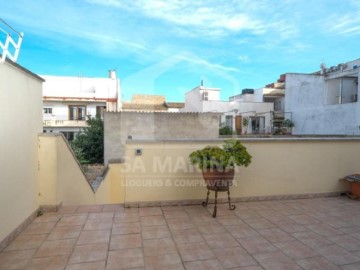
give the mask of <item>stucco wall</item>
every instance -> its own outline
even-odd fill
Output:
[[[2,103],[0,110],[1,117],[0,122],[1,129],[0,136],[1,145],[0,164],[1,177],[0,178],[0,218],[1,222],[0,229],[0,242],[16,228],[38,208],[37,189],[37,151],[38,147],[37,138],[38,133],[42,131],[42,80],[34,76],[17,66],[4,62],[6,63],[0,64],[0,99]]]
[[[325,93],[326,85],[322,76],[302,74],[286,74],[286,81],[285,111],[292,113],[292,119],[295,124],[292,133],[295,135],[321,134],[358,135],[360,134],[359,102],[349,103],[345,104],[327,105],[329,96]]]
[[[60,204],[65,205],[80,205],[103,204],[115,204],[124,202],[124,188],[123,181],[124,177],[122,168],[123,164],[109,164],[109,170],[97,191],[94,193],[81,170],[77,162],[64,137],[58,134],[44,134],[39,137],[39,176],[38,180],[39,184],[39,202],[41,206],[55,207]]]
[[[125,143],[129,136],[133,139],[159,140],[166,139],[188,139],[217,138],[219,130],[219,119],[217,114],[211,113],[167,113],[147,112],[143,113],[139,112],[126,112],[114,113],[106,112],[104,118],[104,130],[105,138],[104,147],[105,145],[104,156],[106,165],[109,160],[124,158]]]
[[[327,193],[345,191],[348,187],[346,183],[339,181],[340,177],[358,172],[358,161],[360,157],[360,140],[337,140],[307,139],[299,140],[295,139],[283,140],[254,140],[244,139],[243,143],[253,157],[252,163],[248,168],[240,167],[236,173],[234,185],[230,190],[233,198],[262,197],[284,195]],[[203,182],[201,173],[188,162],[188,154],[207,145],[221,145],[220,141],[161,142],[129,141],[126,146],[125,182],[126,184],[125,203],[160,201],[175,201],[205,199],[206,189]],[[135,155],[135,149],[140,148],[144,151],[141,156]],[[220,194],[222,198],[227,194]]]

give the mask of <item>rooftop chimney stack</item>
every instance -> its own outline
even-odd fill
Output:
[[[109,70],[109,78],[113,80],[116,80],[116,71],[114,70]]]

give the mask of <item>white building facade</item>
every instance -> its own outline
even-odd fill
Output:
[[[87,116],[95,117],[97,115],[103,116],[104,111],[110,111],[115,112],[121,110],[121,98],[120,81],[116,77],[115,71],[109,71],[109,78],[68,77],[62,76],[53,76],[41,75],[45,80],[43,87],[43,132],[63,133],[68,140],[72,140],[81,129],[86,127],[86,122]]]
[[[285,110],[291,112],[292,118],[295,125],[293,129],[293,134],[298,135],[360,135],[360,105],[358,101],[360,65],[360,59],[352,61],[329,68],[322,67],[321,71],[311,74],[295,74],[291,73],[286,75],[286,83]]]
[[[199,86],[186,93],[185,98],[185,107],[180,111],[189,112],[209,112],[220,113],[222,114],[219,120],[219,125],[228,127],[235,133],[239,135],[242,134],[266,134],[271,132],[271,113],[274,107],[273,103],[258,102],[254,100],[254,94],[250,94],[244,93],[237,96],[231,97],[229,101],[220,101],[220,88],[210,88],[202,86]],[[243,125],[246,121],[249,125]]]

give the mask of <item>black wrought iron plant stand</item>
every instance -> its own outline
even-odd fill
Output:
[[[215,198],[213,214],[212,216],[215,218],[217,214],[217,202],[218,192],[226,192],[227,190],[228,200],[229,210],[235,210],[236,206],[231,204],[230,192],[229,185],[225,186],[217,186],[219,185],[209,186],[208,184],[207,189],[208,189],[207,194],[206,201],[205,201],[201,204],[205,207],[207,207],[209,199],[210,191],[210,190],[215,191]]]

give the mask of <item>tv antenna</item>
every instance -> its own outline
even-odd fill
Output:
[[[19,54],[20,48],[24,34],[22,32],[18,32],[1,18],[0,19],[0,46],[1,52],[0,50],[1,56],[0,63],[4,62],[6,58],[9,58],[11,61],[16,62]],[[12,34],[17,37],[17,41],[13,40]],[[5,36],[5,41],[3,41],[3,40]]]

